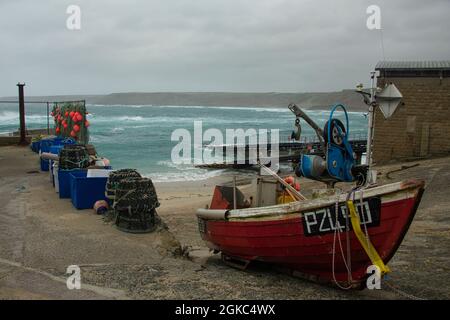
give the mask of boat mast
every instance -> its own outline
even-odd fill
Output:
[[[367,176],[367,180],[366,185],[369,185],[375,182],[372,172],[372,148],[374,129],[374,121],[376,102],[375,94],[376,94],[375,80],[375,76],[376,72],[372,70],[371,75],[371,81],[370,98],[368,118],[368,133],[367,137],[366,156],[366,164],[368,167]]]

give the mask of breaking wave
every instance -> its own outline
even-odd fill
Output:
[[[19,114],[18,112],[10,111],[4,111],[0,112],[0,124],[18,124],[19,120]],[[47,117],[46,115],[32,114],[26,114],[25,118],[26,122],[37,123],[42,123],[47,121]],[[49,120],[53,121],[52,119]]]

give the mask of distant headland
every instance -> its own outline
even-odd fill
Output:
[[[295,103],[307,109],[328,109],[330,105],[339,102],[347,105],[350,111],[365,111],[366,107],[363,102],[360,95],[353,90],[344,90],[336,92],[289,93],[268,92],[264,93],[224,92],[136,92],[114,93],[103,95],[69,95],[47,96],[27,96],[25,100],[32,100],[53,101],[85,99],[88,104],[105,105],[153,105],[162,106],[166,105],[195,106],[231,106],[286,107],[291,103]],[[0,100],[15,100],[17,97],[4,97]]]

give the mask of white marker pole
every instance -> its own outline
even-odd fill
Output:
[[[366,185],[370,185],[373,181],[371,166],[372,166],[372,147],[373,139],[374,121],[374,117],[376,101],[375,96],[376,92],[375,83],[375,70],[371,74],[371,96],[369,108],[368,121],[368,130],[366,150],[366,165],[368,166],[367,179]]]

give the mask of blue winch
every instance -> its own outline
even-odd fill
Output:
[[[349,124],[348,115],[345,107],[341,104],[337,104],[333,106],[329,119],[326,123],[323,132],[325,158],[318,155],[306,155],[302,154],[296,171],[297,175],[327,183],[332,185],[337,182],[351,182],[355,180],[352,171],[355,165],[355,155],[348,140],[349,130]],[[334,113],[338,107],[342,109],[345,115],[346,127],[339,119],[333,118]]]

